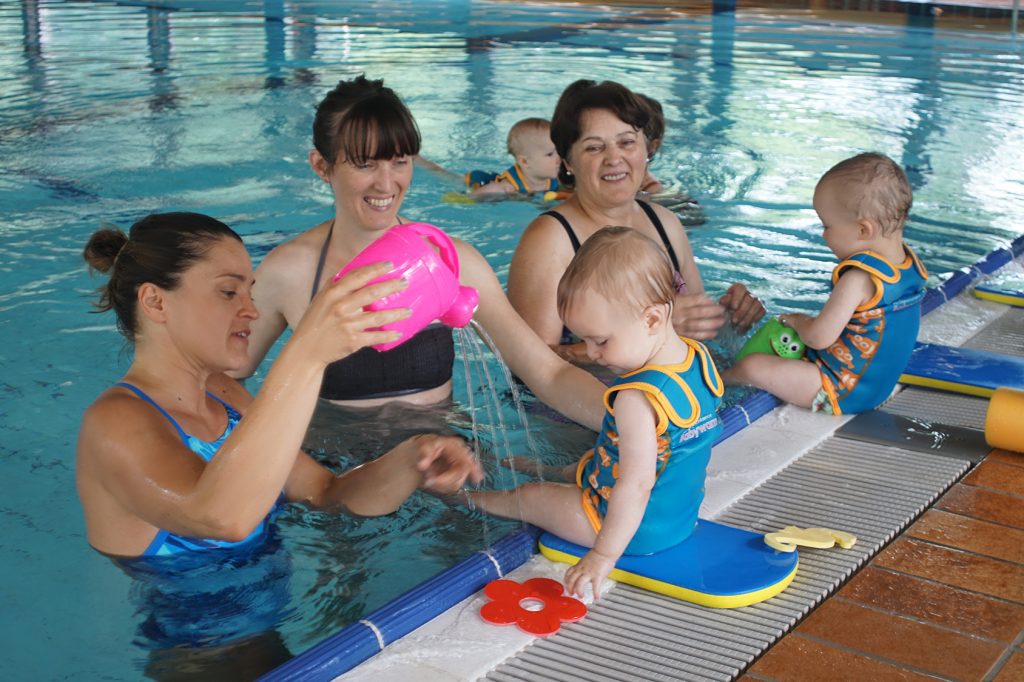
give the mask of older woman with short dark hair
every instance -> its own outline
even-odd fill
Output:
[[[579,80],[566,87],[555,108],[551,126],[552,139],[562,160],[561,183],[574,188],[573,196],[555,209],[544,213],[530,223],[521,238],[510,267],[508,293],[512,305],[541,338],[568,360],[582,365],[588,362],[584,347],[562,325],[555,306],[555,293],[560,277],[582,243],[605,225],[619,225],[634,228],[662,245],[676,270],[677,294],[672,318],[678,334],[700,340],[714,337],[729,315],[738,327],[747,328],[764,315],[764,306],[741,284],[733,284],[717,303],[707,296],[686,234],[678,218],[665,207],[636,199],[647,172],[648,140],[656,137],[656,122],[643,98],[617,82]]]

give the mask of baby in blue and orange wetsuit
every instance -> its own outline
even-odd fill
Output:
[[[513,491],[467,492],[469,501],[488,513],[527,521],[574,543],[593,548],[564,576],[569,593],[581,594],[584,585],[591,584],[595,593],[622,554],[651,554],[685,541],[695,527],[712,445],[722,430],[717,414],[724,386],[708,350],[699,342],[676,335],[671,320],[676,292],[674,270],[663,248],[641,233],[626,227],[604,227],[588,239],[577,252],[558,285],[557,296],[560,317],[586,345],[589,358],[620,375],[605,393],[606,414],[594,448],[562,476],[575,482],[541,482],[527,484]]]
[[[912,189],[901,166],[879,153],[865,153],[842,161],[823,175],[814,192],[813,205],[822,221],[826,244],[841,261],[832,272],[832,292],[819,315],[785,314],[779,319],[797,332],[808,348],[804,359],[787,359],[764,353],[750,354],[724,373],[727,383],[743,383],[760,387],[792,403],[830,414],[856,413],[876,408],[890,396],[912,353],[918,331],[927,272],[903,238],[903,227],[912,204]]]
[[[510,194],[522,194],[547,193],[557,190],[560,160],[550,136],[550,122],[540,118],[528,118],[519,121],[512,126],[507,137],[508,152],[514,157],[515,163],[503,172],[497,173],[476,170],[465,173],[464,180],[472,196]]]

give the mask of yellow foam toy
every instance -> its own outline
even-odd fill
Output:
[[[452,204],[473,204],[477,202],[468,194],[460,192],[449,192],[441,196],[442,201]]]
[[[563,190],[546,191],[542,196],[542,200],[545,202],[550,202],[563,201],[569,198],[573,193]]]
[[[1024,452],[1024,418],[1024,391],[1016,390],[1004,387],[1000,387],[995,390],[990,400],[985,421],[985,440],[992,447],[1020,452]]]
[[[837,543],[844,549],[852,548],[855,544],[857,539],[854,535],[841,531],[825,528],[801,528],[794,526],[787,526],[780,531],[767,533],[764,538],[766,544],[774,549],[784,552],[794,552],[798,546],[817,548],[830,548]]]

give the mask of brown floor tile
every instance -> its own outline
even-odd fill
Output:
[[[968,485],[978,486],[1001,491],[1018,496],[1024,496],[1024,467],[1020,467],[993,461],[986,459],[971,471],[961,482]]]
[[[1024,566],[940,546],[901,536],[878,555],[873,563],[878,566],[914,575],[964,589],[1018,602],[1024,604]]]
[[[751,667],[749,675],[739,679],[768,679],[781,681],[822,682],[844,681],[857,682],[868,680],[880,682],[897,681],[921,681],[934,679],[909,670],[898,668],[881,661],[813,641],[794,633],[782,639]]]
[[[861,571],[837,594],[841,597],[878,608],[892,611],[918,620],[1001,642],[1012,643],[1024,628],[1024,606],[987,597],[911,576],[893,572],[869,565]]]
[[[931,509],[924,514],[906,531],[905,535],[920,539],[1018,563],[1024,563],[1024,530],[1015,529],[952,513]]]
[[[980,680],[1005,650],[1005,646],[949,631],[927,624],[878,612],[845,600],[834,598],[823,603],[799,626],[796,632],[830,642],[874,656],[905,664],[915,669],[962,680]],[[872,679],[863,676],[859,679]]]
[[[1024,679],[1024,654],[1017,650],[997,673],[992,682],[1019,682]]]
[[[1024,529],[1024,505],[1019,497],[974,486],[958,484],[952,488],[936,503],[935,508],[1000,524]]]
[[[1024,453],[1019,453],[1003,450],[992,450],[984,460],[987,461],[997,462],[1010,465],[1024,468]]]

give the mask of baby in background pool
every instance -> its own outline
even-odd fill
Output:
[[[557,285],[558,312],[567,326],[585,342],[589,358],[620,375],[605,393],[606,414],[594,448],[563,472],[567,482],[533,482],[509,491],[466,492],[468,501],[488,513],[529,522],[574,543],[593,548],[564,575],[569,594],[581,594],[588,583],[598,598],[600,585],[623,554],[650,554],[677,544],[694,532],[711,448],[722,428],[716,413],[725,387],[704,344],[676,335],[671,322],[675,293],[673,268],[661,247],[644,235],[627,227],[604,227],[582,245]]]
[[[502,173],[496,173],[476,170],[465,173],[464,180],[472,196],[511,194],[530,194],[551,192],[557,189],[560,160],[550,136],[550,122],[541,118],[526,118],[517,122],[510,128],[507,138],[507,149],[516,162]]]
[[[838,163],[821,177],[814,192],[813,205],[822,222],[825,242],[840,261],[832,272],[832,292],[821,311],[815,316],[797,313],[782,315],[779,321],[795,330],[808,348],[804,359],[787,359],[764,353],[749,354],[723,374],[727,383],[747,384],[762,388],[788,402],[830,414],[855,413],[874,409],[888,398],[908,362],[917,337],[927,272],[903,238],[903,228],[912,204],[912,190],[903,169],[891,159],[879,153],[863,153]]]

